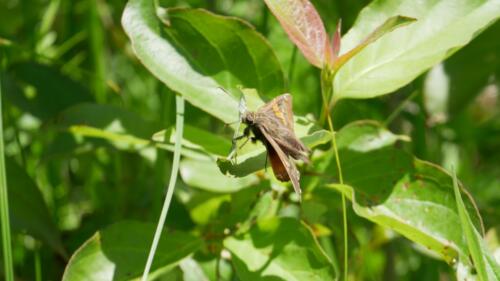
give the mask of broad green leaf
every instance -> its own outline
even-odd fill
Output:
[[[238,153],[236,156],[236,163],[232,162],[231,159],[223,158],[219,158],[217,162],[223,174],[228,174],[240,177],[245,176],[265,168],[265,165],[267,154],[263,145],[259,141],[255,144],[248,142],[242,149],[238,149]],[[328,131],[318,128],[312,121],[302,117],[297,117],[295,120],[295,133],[304,143],[307,147],[312,148],[330,141],[331,139],[331,135]]]
[[[279,21],[291,40],[300,50],[306,59],[313,65],[319,68],[323,68],[326,62],[325,57],[326,52],[330,52],[331,48],[325,28],[319,15],[312,3],[308,0],[265,0],[266,4]]]
[[[338,144],[345,185],[333,184],[327,186],[345,194],[353,203],[353,210],[360,216],[368,219],[378,224],[392,229],[413,241],[424,246],[435,253],[449,263],[457,262],[460,256],[468,252],[461,228],[453,192],[452,178],[442,168],[427,162],[415,159],[401,149],[396,141],[405,137],[394,135],[385,129],[372,122],[358,122],[344,127],[338,134]],[[474,215],[472,220],[476,226],[482,226],[471,198],[467,197],[466,206]],[[327,190],[317,189],[312,197],[318,200],[325,200],[330,197]],[[336,169],[332,167],[331,171],[336,174]]]
[[[130,280],[137,280],[142,274],[155,228],[155,224],[131,221],[122,221],[108,227],[96,233],[88,240],[74,253],[66,267],[62,280],[66,281],[83,280],[109,281]],[[200,239],[186,233],[165,231],[161,237],[150,275],[152,278],[171,269],[183,259],[199,249],[203,243]]]
[[[186,159],[181,162],[180,169],[180,174],[184,182],[188,185],[209,191],[222,193],[235,192],[243,188],[250,186],[259,182],[258,176],[254,175],[238,178],[234,178],[223,175],[214,161],[207,161],[190,159]]]
[[[355,24],[342,40],[341,55],[352,49],[388,18],[398,15],[402,15],[418,19],[415,23],[400,29],[395,30],[369,45],[362,51],[346,63],[337,73],[334,83],[335,98],[369,98],[389,93],[403,86],[434,65],[445,59],[459,48],[465,45],[484,28],[497,19],[500,14],[500,1],[462,1],[448,0],[438,1],[432,0],[418,1],[389,0],[387,1],[374,1],[361,12]]]
[[[13,161],[6,157],[6,166],[8,189],[8,194],[11,222],[13,230],[20,232],[26,233],[45,243],[62,256],[67,256],[61,240],[60,234],[51,216],[40,191],[31,178]]]
[[[9,100],[15,105],[27,112],[39,118],[44,119],[54,116],[61,111],[71,106],[84,102],[92,102],[93,98],[84,86],[61,73],[58,69],[49,66],[31,62],[25,62],[12,65],[9,71],[9,79],[6,80],[6,93]]]
[[[224,92],[221,88],[233,89],[239,86],[256,89],[262,94],[271,96],[281,94],[284,89],[284,80],[281,68],[275,55],[265,39],[246,23],[234,18],[218,16],[204,10],[166,9],[166,23],[162,29],[163,22],[157,17],[153,1],[131,0],[127,4],[122,17],[122,24],[132,43],[133,48],[137,56],[149,71],[173,90],[184,96],[187,101],[227,123],[235,121],[238,115],[238,101]]]
[[[275,217],[258,221],[248,232],[240,236],[226,238],[223,245],[232,253],[232,260],[238,276],[242,281],[265,280],[281,280],[294,281],[304,280],[315,281],[336,280],[336,275],[331,262],[320,247],[308,226],[294,218],[282,218]]]
[[[469,252],[475,267],[479,280],[486,281],[500,280],[500,266],[496,263],[487,250],[482,237],[474,225],[470,217],[466,208],[457,182],[456,173],[453,173],[453,185],[458,213],[459,215],[461,227],[467,242]],[[462,257],[462,259],[468,259],[469,255]]]

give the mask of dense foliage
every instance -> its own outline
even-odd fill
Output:
[[[474,280],[500,280],[500,96],[500,1],[496,0],[406,0],[265,0],[230,1],[226,0],[143,0],[115,1],[8,0],[0,3],[0,85],[5,165],[0,160],[0,210],[8,207],[12,242],[3,239],[2,272],[9,281],[9,260],[13,261],[16,280],[136,280],[142,276],[169,183],[173,196],[149,276],[155,280]],[[238,150],[236,159],[228,159],[239,116],[239,103],[243,95],[250,111],[284,92],[292,94],[296,134],[311,151],[311,164],[297,163],[301,175],[302,199],[297,196],[289,183],[278,182],[266,164],[266,150],[262,144],[249,142]],[[6,175],[8,197],[1,192]],[[7,220],[2,217],[3,237]],[[13,246],[11,256],[5,241]]]

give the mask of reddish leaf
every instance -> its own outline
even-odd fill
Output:
[[[298,47],[309,62],[315,66],[322,68],[325,63],[325,54],[331,47],[322,21],[314,6],[307,0],[265,0],[266,4],[279,21],[290,38]]]
[[[335,33],[334,33],[332,38],[332,42],[330,46],[331,47],[326,50],[326,62],[327,62],[329,66],[333,66],[338,57],[338,55],[340,50],[341,42],[341,19],[339,19],[338,24],[337,24]]]

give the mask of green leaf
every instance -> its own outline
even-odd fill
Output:
[[[83,280],[97,280],[102,281],[111,280],[115,281],[124,280],[134,280],[142,274],[155,228],[155,224],[131,221],[123,221],[110,226],[103,230],[99,231],[88,240],[74,253],[66,267],[62,280],[66,281]],[[171,269],[183,259],[199,249],[203,243],[200,239],[186,233],[165,231],[160,240],[155,260],[150,274],[152,278]]]
[[[461,193],[457,182],[456,173],[453,173],[453,184],[456,203],[462,229],[467,242],[469,252],[474,263],[474,266],[478,274],[479,280],[488,281],[500,280],[500,275],[497,274],[500,272],[500,266],[496,263],[492,257],[487,257],[490,255],[487,251],[480,233],[476,229],[469,215],[461,196]],[[468,259],[468,255],[461,258],[463,259]]]
[[[160,30],[161,21],[157,18],[153,1],[131,0],[127,5],[122,17],[122,24],[132,43],[135,53],[148,70],[173,90],[184,96],[187,101],[227,123],[235,121],[238,115],[238,101],[219,88],[233,89],[239,86],[256,89],[261,93],[271,96],[284,93],[284,78],[279,62],[266,40],[245,22],[234,18],[218,16],[203,10],[171,9],[167,10],[167,23],[163,29],[164,37]]]
[[[61,240],[60,234],[51,216],[40,191],[36,185],[26,172],[13,161],[6,157],[6,167],[8,186],[8,194],[11,223],[14,231],[26,233],[45,243],[62,256],[67,256]]]
[[[291,40],[299,49],[307,60],[313,65],[319,68],[323,68],[325,64],[325,54],[330,51],[330,45],[324,25],[318,13],[311,2],[307,0],[265,0],[266,4],[279,21]]]
[[[415,23],[387,34],[371,44],[345,64],[337,73],[334,83],[335,98],[369,98],[389,93],[403,86],[434,65],[445,59],[459,48],[465,45],[484,28],[497,19],[500,14],[500,3],[496,1],[461,1],[447,0],[441,1],[427,0],[418,2],[397,0],[374,1],[362,11],[353,27],[342,39],[341,54],[345,53],[353,48],[378,26],[388,18],[398,15],[403,15],[418,19]]]
[[[222,193],[235,192],[241,189],[255,184],[259,182],[257,175],[250,175],[245,177],[237,178],[228,177],[221,173],[215,162],[211,161],[196,160],[190,159],[186,159],[181,162],[180,173],[183,180],[188,185],[209,191]]]
[[[228,237],[224,242],[224,246],[232,253],[232,260],[238,276],[242,281],[265,280],[285,280],[289,281],[300,280],[336,280],[336,276],[331,262],[320,247],[308,226],[292,218],[274,218],[259,221],[246,234],[236,237]]]
[[[411,240],[424,246],[435,253],[449,263],[455,262],[460,257],[468,252],[460,226],[460,222],[453,193],[452,179],[443,169],[430,163],[416,159],[402,150],[396,141],[405,137],[397,136],[372,122],[358,122],[344,127],[338,134],[338,144],[344,178],[345,185],[335,184],[327,186],[341,192],[353,202],[353,208],[357,215],[368,219],[378,224],[392,229]],[[313,198],[328,203],[334,195],[323,189],[316,189]],[[467,198],[466,207],[476,215],[471,219],[477,227],[482,225],[471,198]],[[331,172],[335,173],[336,169],[332,165]]]

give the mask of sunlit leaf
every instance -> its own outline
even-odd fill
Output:
[[[250,175],[245,177],[237,178],[229,177],[222,174],[216,163],[213,161],[191,160],[182,160],[180,168],[180,174],[184,182],[189,185],[209,191],[226,193],[227,192],[235,192],[241,189],[257,183],[259,180],[256,175]]]
[[[238,276],[242,281],[265,280],[288,280],[292,281],[307,280],[335,280],[336,276],[331,262],[320,247],[309,228],[304,224],[292,218],[275,218],[260,220],[244,235],[226,238],[223,245],[232,253],[232,260]]]
[[[115,281],[122,280],[136,280],[142,274],[155,228],[154,224],[130,221],[123,221],[110,226],[96,233],[79,248],[72,256],[67,266],[62,280],[66,281],[83,280]],[[150,276],[154,276],[167,271],[198,249],[201,245],[201,240],[186,233],[176,232],[164,232],[160,239],[155,259],[153,263]]]
[[[389,18],[371,33],[361,42],[355,47],[339,57],[335,62],[334,66],[332,67],[336,70],[340,69],[345,63],[353,57],[360,52],[370,44],[374,42],[380,38],[384,35],[392,31],[397,28],[404,26],[416,20],[413,18],[398,15],[393,17]]]
[[[413,241],[424,246],[435,253],[449,263],[455,262],[468,251],[461,228],[453,192],[452,177],[441,168],[428,162],[416,159],[402,150],[396,141],[401,138],[378,126],[374,123],[358,122],[345,127],[338,134],[339,153],[341,160],[345,185],[333,184],[327,186],[345,194],[353,203],[353,208],[357,215],[361,216],[381,225],[392,229]],[[475,226],[481,228],[481,222],[471,198],[467,196],[466,207],[473,215],[472,220]],[[314,198],[326,203],[325,198],[330,197],[327,190],[315,190]],[[334,174],[336,169],[332,166],[331,170]]]
[[[369,98],[389,93],[407,84],[429,68],[445,59],[459,48],[465,45],[485,27],[497,19],[500,14],[500,3],[496,1],[461,1],[447,0],[438,2],[430,0],[416,2],[414,1],[391,0],[373,2],[362,11],[353,27],[342,39],[341,55],[351,50],[386,20],[391,17],[399,15],[404,15],[418,20],[407,27],[395,30],[369,45],[362,51],[346,63],[337,74],[334,82],[335,98]]]
[[[283,73],[275,55],[265,39],[246,23],[235,18],[218,16],[203,10],[170,9],[166,11],[168,20],[166,25],[157,17],[153,1],[130,0],[127,5],[122,17],[122,24],[131,41],[135,53],[148,70],[173,90],[184,96],[187,101],[227,123],[235,121],[238,115],[238,101],[224,92],[221,88],[232,89],[239,86],[256,89],[262,94],[272,96],[283,93],[284,87]]]

